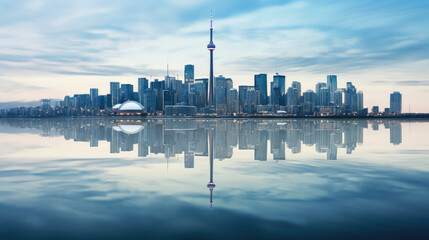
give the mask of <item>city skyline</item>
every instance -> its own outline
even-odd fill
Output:
[[[420,112],[429,112],[426,104],[428,87],[427,50],[428,33],[422,31],[429,3],[421,1],[409,3],[385,1],[374,3],[367,1],[348,3],[333,1],[320,5],[312,1],[292,1],[285,3],[275,2],[267,3],[251,2],[239,11],[231,5],[238,3],[203,4],[199,3],[169,2],[169,7],[162,9],[168,18],[157,17],[165,29],[157,30],[148,9],[160,10],[154,3],[136,4],[136,8],[145,12],[148,16],[138,17],[133,11],[125,21],[112,24],[109,20],[117,18],[122,10],[131,8],[126,5],[110,2],[103,8],[95,1],[85,4],[71,5],[46,1],[34,1],[25,3],[0,4],[0,8],[8,10],[0,29],[6,51],[0,55],[0,82],[3,86],[0,101],[35,100],[46,98],[59,98],[77,92],[86,92],[91,88],[99,88],[100,93],[108,93],[108,82],[130,83],[137,87],[137,77],[157,78],[162,79],[168,59],[171,75],[183,77],[183,65],[195,64],[195,78],[208,78],[207,50],[203,49],[207,41],[207,16],[211,7],[215,18],[217,44],[214,75],[224,75],[233,79],[235,89],[240,85],[251,85],[255,73],[267,73],[269,77],[277,72],[286,76],[286,87],[293,81],[301,81],[303,94],[307,89],[314,89],[314,84],[323,81],[327,75],[334,74],[338,76],[338,85],[343,86],[348,82],[352,82],[365,93],[365,107],[380,106],[380,110],[389,106],[389,94],[399,90],[403,95],[402,112]],[[77,5],[81,10],[79,15],[63,9],[76,9]],[[311,20],[302,16],[310,13],[314,16]],[[60,7],[57,13],[52,12],[52,7]],[[280,13],[279,17],[274,19],[268,16]],[[106,17],[110,13],[118,13],[118,16]],[[331,13],[333,17],[324,17],[324,13]],[[348,14],[353,9],[358,15]],[[32,18],[39,18],[35,23]],[[47,31],[44,26],[51,26]],[[175,44],[167,44],[173,40]],[[417,21],[420,16],[423,21]]]

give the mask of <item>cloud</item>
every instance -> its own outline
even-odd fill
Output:
[[[429,86],[429,80],[397,80],[395,81],[373,81],[373,83],[382,85],[387,84],[392,84],[400,86]]]
[[[25,84],[13,81],[9,81],[4,79],[0,79],[0,84],[2,87],[0,88],[0,92],[5,93],[21,91],[41,90],[47,89],[47,88],[39,86],[37,86],[29,84]]]

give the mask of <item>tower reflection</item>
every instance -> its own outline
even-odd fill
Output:
[[[210,180],[208,184],[207,185],[208,190],[209,188],[210,194],[210,212],[212,211],[213,201],[213,191],[216,185],[215,184],[213,178],[213,173],[214,155],[214,151],[213,153],[214,147],[213,148],[214,142],[214,136],[213,131],[211,128],[208,133],[209,135],[210,155],[209,159],[210,163]]]

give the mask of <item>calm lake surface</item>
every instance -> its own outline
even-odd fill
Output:
[[[429,237],[429,122],[421,121],[386,120],[190,120],[179,119],[138,121],[88,118],[84,119],[0,119],[0,239],[286,239],[420,239]]]

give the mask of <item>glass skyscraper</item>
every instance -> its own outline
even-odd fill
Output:
[[[194,77],[194,65],[188,64],[189,65],[185,65],[184,74],[184,79],[185,83],[188,82],[193,82],[195,78]]]
[[[267,105],[268,104],[267,93],[267,74],[262,74],[262,73],[254,76],[254,81],[255,91],[256,89],[259,93],[259,100],[260,100],[259,104],[263,105]]]
[[[391,93],[390,96],[390,113],[395,113],[400,114],[402,111],[402,96],[400,92],[394,91],[396,92]]]
[[[119,103],[120,99],[120,83],[118,82],[110,82],[110,93],[112,100],[112,107]]]

